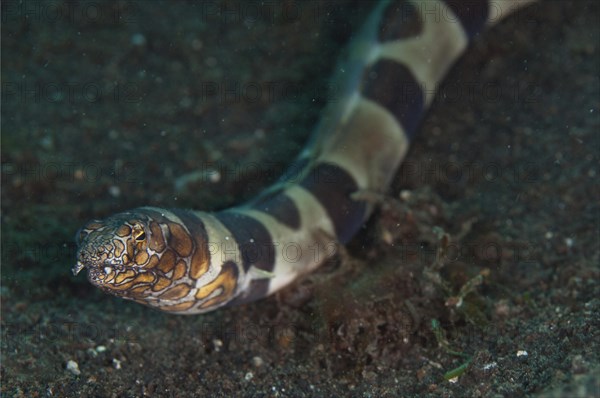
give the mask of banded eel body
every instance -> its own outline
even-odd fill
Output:
[[[89,282],[106,292],[172,313],[187,314],[204,313],[223,306],[248,302],[267,296],[294,281],[298,276],[311,271],[334,253],[336,244],[348,242],[372,213],[373,204],[360,199],[360,192],[384,193],[407,151],[409,143],[443,76],[468,45],[469,40],[484,28],[531,1],[430,0],[424,1],[383,1],[378,3],[362,29],[351,42],[336,72],[335,84],[343,87],[342,98],[328,107],[311,140],[292,167],[279,181],[246,204],[218,213],[148,207],[139,208],[86,224],[77,235],[78,252],[74,275],[87,268]]]

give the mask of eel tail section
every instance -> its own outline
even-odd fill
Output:
[[[216,213],[177,209],[142,207],[87,223],[77,234],[77,261],[72,270],[75,275],[86,268],[89,281],[105,292],[168,312],[180,314],[204,313],[224,306],[254,301],[275,292],[316,267],[335,254],[337,245],[348,242],[373,212],[373,204],[359,198],[361,192],[384,193],[408,150],[409,144],[444,75],[466,48],[471,38],[516,9],[533,1],[442,0],[438,1],[383,1],[377,4],[363,26],[349,45],[336,69],[334,84],[341,89],[341,99],[327,107],[309,142],[287,173],[276,183],[245,204]]]

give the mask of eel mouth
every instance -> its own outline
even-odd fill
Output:
[[[105,276],[112,271],[122,271],[124,267],[122,263],[122,259],[114,256],[114,244],[101,235],[100,237],[94,240],[84,240],[78,249],[75,265],[71,269],[74,276],[78,275],[84,268],[88,268],[88,278],[90,281],[103,279],[103,277],[98,278],[99,275]]]
[[[70,269],[75,276],[87,268],[87,279],[93,285],[109,293],[120,296],[126,296],[128,295],[126,286],[131,285],[131,281],[139,274],[139,267],[123,264],[120,258],[112,257],[110,250],[87,250],[83,249],[78,254],[75,265]]]
[[[78,262],[73,266],[71,270],[74,276],[77,276],[86,266],[85,264],[80,261],[76,261]]]

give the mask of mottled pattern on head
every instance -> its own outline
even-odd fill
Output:
[[[211,285],[196,293],[194,287],[199,278],[206,277],[209,270],[210,256],[206,234],[200,222],[194,222],[193,215],[180,212],[179,217],[172,213],[167,214],[148,208],[118,214],[103,220],[94,220],[85,225],[78,233],[76,239],[78,244],[77,263],[73,268],[74,275],[87,268],[89,282],[109,293],[168,311],[176,312],[187,309],[196,303],[201,308],[221,305],[234,292],[237,282],[237,269],[230,264],[223,264],[220,270],[213,270],[214,276]]]

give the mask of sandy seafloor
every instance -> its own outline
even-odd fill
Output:
[[[452,71],[423,123],[402,169],[372,220],[334,261],[279,294],[252,304],[189,317],[165,314],[100,293],[82,276],[72,277],[75,232],[85,221],[141,205],[215,210],[249,199],[297,154],[325,104],[328,80],[338,53],[372,6],[368,3],[276,1],[260,8],[257,3],[121,1],[117,2],[7,1],[2,3],[2,287],[1,394],[5,397],[194,397],[205,396],[300,397],[350,396],[359,397],[426,396],[437,397],[592,396],[600,395],[599,183],[599,12],[595,2],[542,2],[507,20],[481,36]],[[204,178],[176,189],[175,182],[200,169]],[[448,345],[440,345],[431,328],[432,319],[439,322]],[[469,366],[451,383],[443,375],[469,361]],[[458,301],[460,290],[479,274],[482,280]],[[447,256],[434,261],[447,233]],[[219,16],[214,9],[225,6],[229,12]]]

